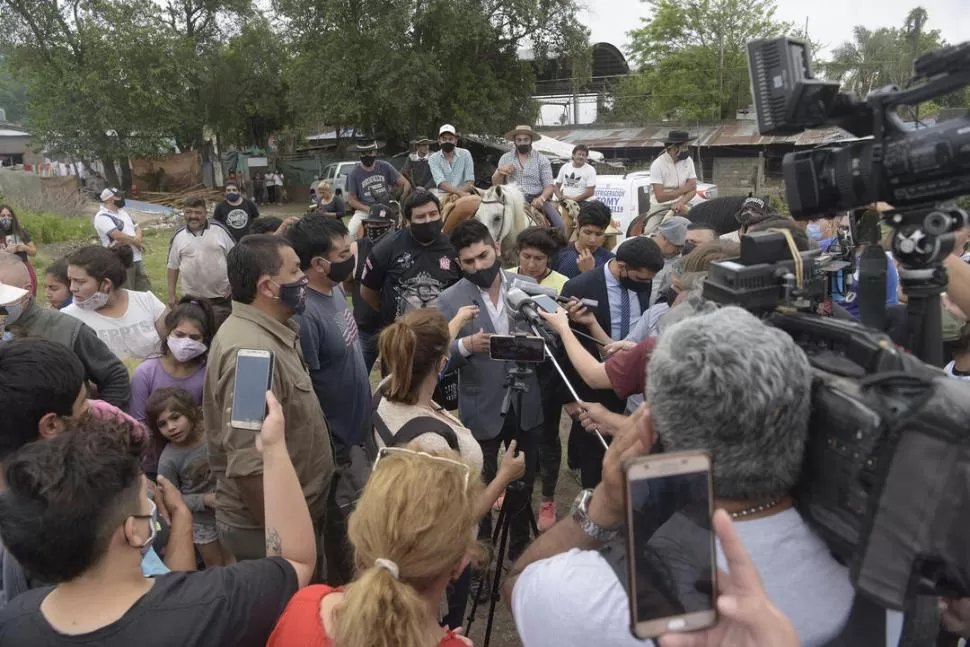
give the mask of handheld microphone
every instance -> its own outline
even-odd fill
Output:
[[[537,326],[544,326],[544,321],[538,313],[536,303],[521,289],[517,287],[513,287],[506,292],[505,302],[508,308],[514,312],[522,316],[531,324]]]
[[[578,300],[584,307],[595,310],[598,306],[598,301],[593,299],[577,299],[574,297],[565,297],[558,294],[554,288],[541,286],[535,283],[523,281],[519,279],[513,279],[510,285],[511,289],[519,289],[527,295],[532,296],[544,295],[549,297],[561,304],[568,304],[574,299]]]

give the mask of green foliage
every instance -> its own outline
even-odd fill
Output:
[[[643,26],[630,32],[631,39],[630,52],[639,69],[616,84],[610,119],[614,121],[637,121],[646,119],[715,120],[734,117],[736,111],[750,105],[750,83],[747,70],[745,43],[750,39],[773,37],[792,32],[792,25],[775,19],[776,5],[774,0],[644,0],[652,9],[650,18],[642,19]]]
[[[35,213],[18,211],[17,216],[19,222],[31,235],[35,243],[42,244],[84,240],[93,237],[94,231],[89,219],[81,217],[67,218],[50,213]]]
[[[26,88],[22,82],[15,77],[4,57],[0,55],[0,108],[4,109],[8,121],[18,123],[26,119],[27,112],[27,95]]]

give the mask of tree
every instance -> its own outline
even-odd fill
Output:
[[[642,19],[643,26],[631,32],[630,53],[639,70],[618,82],[613,90],[613,106],[609,119],[619,121],[637,121],[645,119],[715,120],[734,117],[736,111],[750,105],[750,83],[747,70],[746,42],[753,39],[776,37],[791,32],[792,26],[775,18],[775,0],[642,0],[652,8],[650,17]]]
[[[443,122],[455,123],[464,132],[496,132],[513,124],[536,119],[537,107],[531,99],[535,76],[530,64],[519,60],[517,50],[528,45],[540,60],[553,53],[581,61],[589,34],[577,20],[577,0],[389,0],[364,4],[356,0],[279,0],[278,8],[292,37],[289,47],[293,52],[287,76],[294,107],[301,123],[351,127],[404,140],[419,132],[430,133]]]
[[[3,108],[8,121],[18,123],[26,119],[27,105],[27,94],[25,85],[15,77],[4,57],[0,56],[0,108]]]

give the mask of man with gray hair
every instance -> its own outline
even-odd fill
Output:
[[[740,307],[723,307],[684,319],[663,330],[649,361],[644,407],[631,420],[659,439],[665,451],[709,451],[714,467],[715,506],[729,512],[763,579],[768,595],[793,622],[803,647],[823,646],[839,634],[848,619],[854,594],[846,569],[838,563],[793,506],[791,492],[799,478],[808,432],[811,398],[812,370],[805,354],[784,331],[767,325]],[[643,644],[629,634],[629,602],[625,587],[625,551],[617,546],[600,553],[603,539],[622,529],[624,505],[621,478],[607,478],[604,462],[604,479],[593,492],[582,492],[578,511],[539,537],[516,564],[510,575],[511,605],[524,647],[587,645],[631,646]],[[723,569],[725,558],[718,546],[718,563]],[[696,548],[685,544],[684,556]]]
[[[665,259],[665,266],[654,278],[655,289],[651,293],[649,305],[653,306],[671,284],[671,277],[670,273],[672,262],[681,257],[681,253],[687,239],[687,233],[690,221],[682,216],[673,216],[665,220],[651,236],[661,249]]]

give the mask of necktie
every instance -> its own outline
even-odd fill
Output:
[[[625,339],[629,333],[630,305],[629,290],[621,286],[621,299],[620,308],[621,312],[620,333],[620,340]]]

